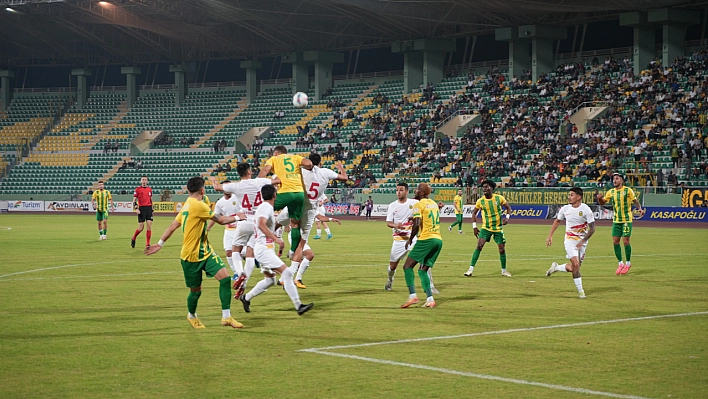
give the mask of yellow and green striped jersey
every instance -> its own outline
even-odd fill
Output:
[[[455,214],[462,214],[463,212],[462,200],[462,196],[458,195],[456,195],[453,200],[453,202],[455,206]]]
[[[618,190],[614,188],[610,189],[605,193],[604,200],[609,202],[611,199],[613,207],[613,223],[631,223],[633,220],[632,205],[636,197],[634,191],[630,188],[625,186]]]
[[[109,211],[109,200],[113,200],[110,191],[103,189],[105,190],[98,190],[93,192],[92,198],[96,203],[96,211],[102,212]]]
[[[208,258],[214,252],[209,243],[207,235],[207,221],[211,218],[213,214],[209,206],[205,202],[189,197],[185,203],[180,212],[175,219],[180,222],[183,234],[183,240],[180,257],[183,260],[191,262],[199,262]]]
[[[438,205],[433,201],[427,198],[425,198],[417,202],[413,207],[413,219],[417,218],[421,219],[419,230],[418,241],[430,239],[438,239],[442,240],[442,237],[440,233],[440,221]]]
[[[476,203],[475,208],[482,211],[482,228],[491,232],[498,232],[502,231],[502,205],[508,203],[502,195],[492,194],[492,198],[488,199],[483,195]]]

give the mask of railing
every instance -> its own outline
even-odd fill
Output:
[[[461,115],[468,115],[475,114],[477,113],[473,110],[468,108],[462,108],[464,109],[459,109],[446,118],[435,126],[436,130],[442,127],[443,126],[455,117]]]

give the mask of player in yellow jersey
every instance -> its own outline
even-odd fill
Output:
[[[463,191],[459,189],[457,194],[453,200],[453,205],[455,210],[456,222],[449,226],[448,230],[451,232],[454,226],[458,226],[458,234],[463,234],[462,230],[463,214],[463,196],[462,198]]]
[[[486,180],[482,182],[483,196],[476,202],[473,220],[473,228],[475,236],[478,238],[477,246],[473,254],[469,269],[463,274],[468,277],[472,276],[474,269],[484,245],[493,238],[499,249],[502,276],[509,277],[513,276],[506,269],[506,258],[505,245],[506,241],[502,226],[507,224],[512,210],[510,206],[503,196],[492,193],[497,184],[490,180]],[[477,228],[477,214],[482,212],[482,226],[481,230]],[[502,207],[506,209],[506,215],[502,216]]]
[[[612,200],[613,210],[613,216],[612,235],[615,255],[618,261],[618,266],[616,270],[616,275],[623,275],[627,273],[631,266],[631,255],[632,249],[630,243],[630,239],[632,231],[632,224],[633,220],[632,205],[636,207],[642,216],[644,212],[632,189],[624,186],[624,177],[619,173],[613,173],[613,182],[614,188],[607,191],[604,195],[598,194],[597,199],[599,204],[603,205]],[[622,251],[620,245],[620,236],[622,238],[625,251],[626,262],[622,262]]]
[[[405,250],[409,248],[417,235],[417,241],[410,252],[403,267],[406,281],[410,293],[408,301],[403,304],[400,308],[407,308],[419,302],[415,289],[415,275],[413,269],[420,262],[418,274],[427,297],[424,307],[434,308],[436,305],[431,288],[428,270],[433,267],[443,247],[442,237],[440,233],[440,220],[438,204],[428,198],[431,191],[430,185],[420,182],[415,191],[415,197],[418,201],[413,207],[413,223],[411,233],[405,245]]]
[[[96,219],[98,224],[99,236],[99,240],[107,240],[107,221],[109,212],[113,207],[112,197],[110,191],[104,189],[104,181],[99,181],[98,184],[99,189],[93,193],[92,198],[93,205],[96,210]]]
[[[305,242],[302,238],[299,224],[303,213],[303,208],[310,205],[306,199],[301,168],[311,170],[313,166],[312,162],[308,159],[296,154],[288,154],[287,150],[284,146],[280,145],[274,148],[272,157],[267,160],[265,166],[261,170],[258,177],[263,178],[272,172],[280,178],[281,183],[278,189],[274,208],[277,212],[287,206],[291,224],[291,236],[295,247],[293,258],[293,262],[301,262],[303,257],[302,253]]]
[[[176,230],[181,227],[183,234],[183,240],[180,255],[186,286],[191,290],[187,298],[188,312],[188,320],[192,327],[200,329],[205,328],[198,318],[196,311],[199,298],[201,296],[202,272],[208,277],[213,277],[219,281],[219,293],[222,309],[222,325],[234,328],[243,328],[242,324],[235,320],[230,314],[231,292],[231,275],[220,258],[209,244],[207,232],[207,221],[212,220],[222,225],[230,224],[245,219],[245,215],[240,213],[235,216],[214,215],[208,204],[204,202],[205,192],[203,178],[198,176],[189,179],[187,186],[190,195],[176,218],[163,234],[158,243],[147,247],[145,251],[146,256],[157,253]]]

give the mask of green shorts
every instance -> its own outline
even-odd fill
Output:
[[[100,222],[100,221],[107,220],[108,218],[108,211],[96,211],[96,220]]]
[[[305,200],[305,196],[304,192],[288,192],[284,193],[278,193],[275,200],[274,210],[281,210],[286,207],[288,208],[288,212],[290,219],[300,220],[302,216],[303,207]]]
[[[425,266],[433,267],[441,251],[443,244],[442,240],[435,238],[423,240],[418,240],[412,249],[409,253],[408,257]]]
[[[463,221],[463,214],[458,214],[454,215],[456,216],[456,222],[461,224]]]
[[[627,222],[629,223],[613,223],[612,226],[612,236],[615,237],[631,237],[632,229],[632,222]]]
[[[181,260],[186,286],[190,288],[197,287],[202,284],[202,271],[204,271],[208,278],[212,278],[219,270],[225,267],[224,263],[216,253],[212,253],[208,258],[199,262],[193,262]]]
[[[479,238],[489,242],[492,237],[493,237],[495,242],[499,245],[507,243],[506,242],[506,241],[503,230],[499,232],[492,232],[488,230],[484,229],[480,229]]]

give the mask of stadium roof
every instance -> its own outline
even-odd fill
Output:
[[[704,8],[705,2],[675,0],[322,0],[0,0],[0,66],[45,65],[70,65],[129,64],[214,59],[233,59],[281,54],[289,51],[312,50],[342,50],[388,46],[392,41],[424,38],[454,38],[490,33],[496,28],[531,24],[570,25],[614,18],[622,12],[670,6],[696,8]]]

